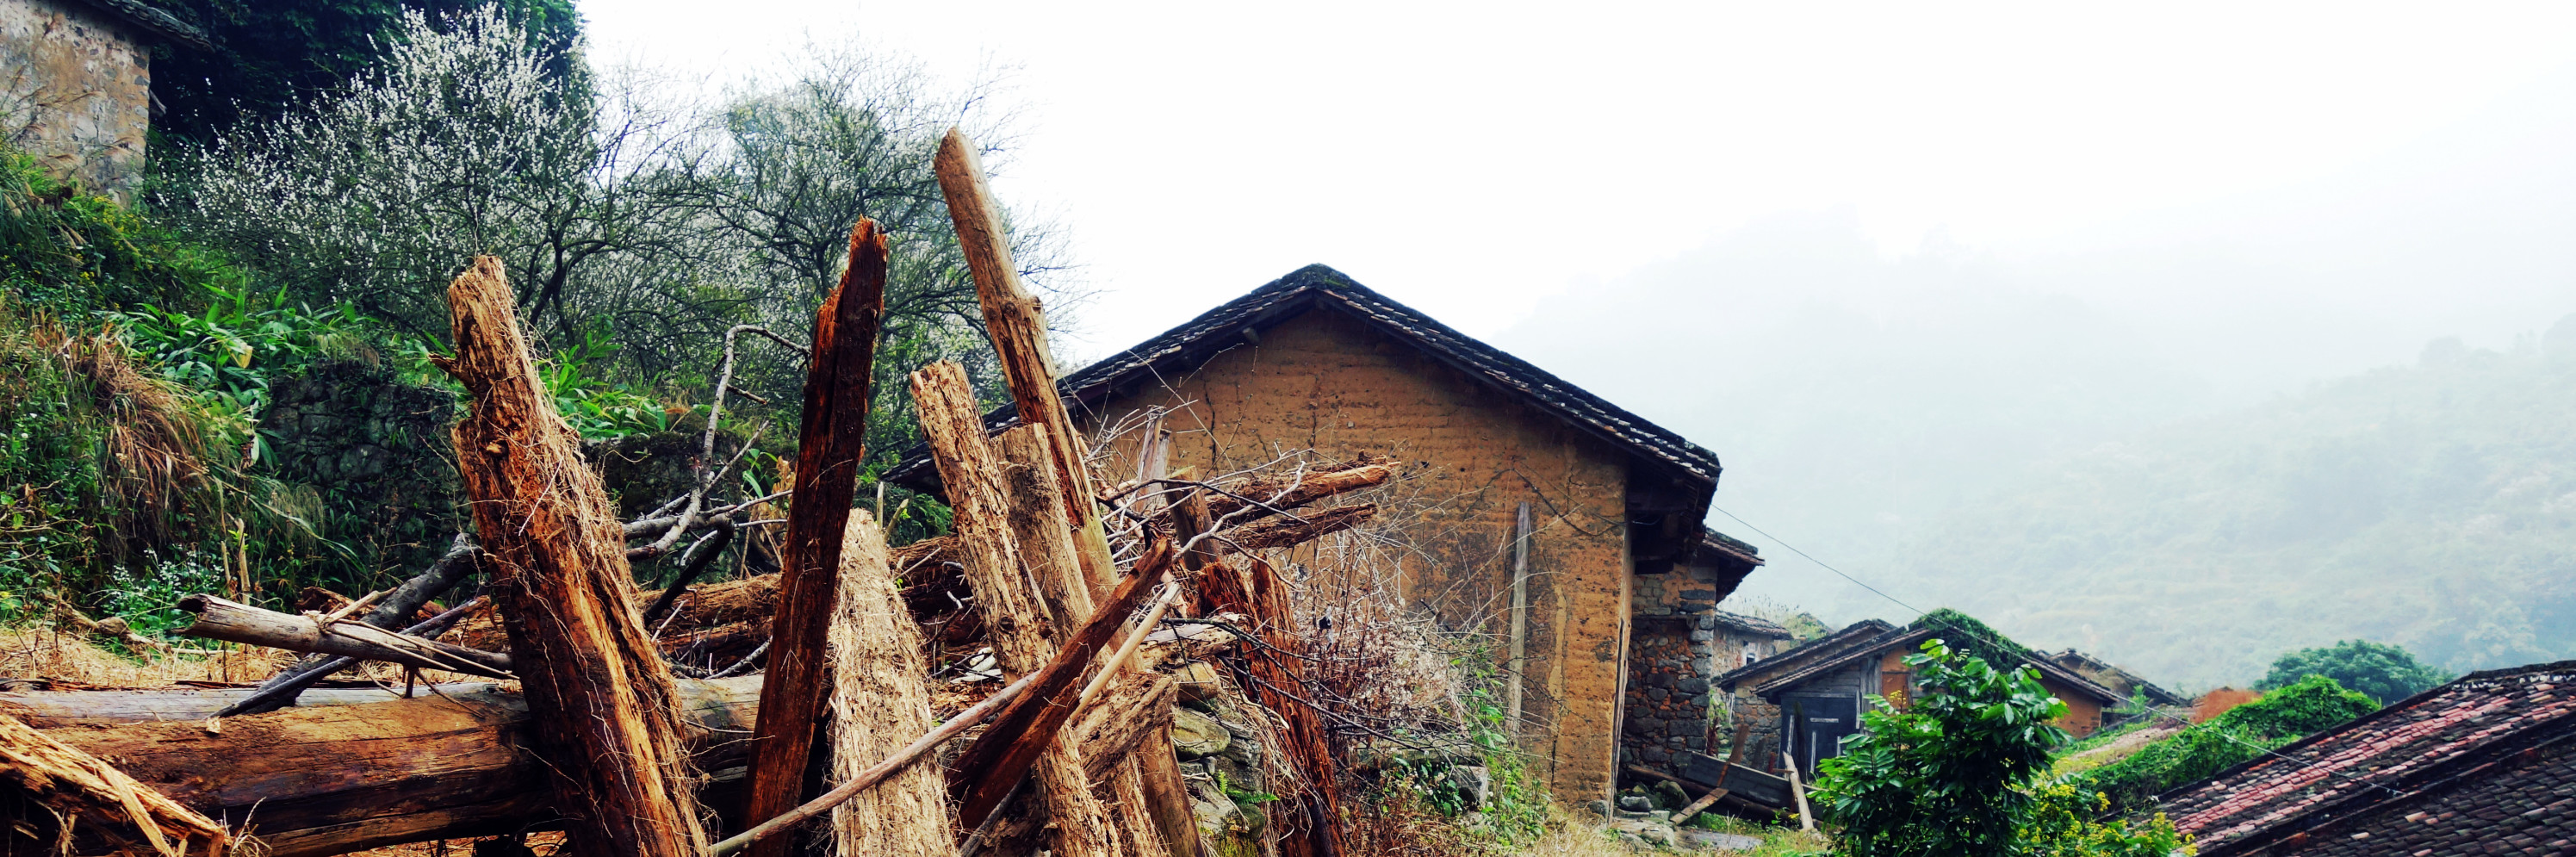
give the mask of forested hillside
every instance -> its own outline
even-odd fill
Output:
[[[2002,489],[1913,527],[1894,570],[1917,581],[1934,582],[1952,603],[2028,639],[2082,646],[2164,681],[2191,687],[2250,681],[2280,651],[2358,637],[2401,644],[2454,671],[2576,656],[2576,597],[2564,585],[2576,571],[2576,315],[2503,352],[2468,349],[2452,338],[2431,343],[2416,366],[2384,369],[2320,385],[2255,407],[2197,419],[2053,460]]]

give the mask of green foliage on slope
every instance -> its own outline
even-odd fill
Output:
[[[2156,742],[2122,760],[2067,778],[2078,789],[2106,794],[2114,808],[2124,812],[2146,808],[2155,794],[2198,780],[2319,731],[2336,726],[2379,708],[2367,696],[2345,689],[2325,676],[2310,676],[2214,718]]]
[[[2270,653],[2359,637],[2401,644],[2441,668],[2457,671],[2576,656],[2576,593],[2561,585],[2576,569],[2576,317],[2505,352],[2468,350],[2447,339],[2428,349],[2421,364],[2347,378],[2250,409],[2189,422],[2035,467],[2016,484],[1921,527],[1899,572],[1941,582],[1953,603],[2025,637],[2065,641],[2173,685],[2204,687],[2261,676]]]

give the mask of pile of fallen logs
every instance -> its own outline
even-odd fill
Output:
[[[1162,471],[1155,430],[1143,433],[1142,472],[1107,486],[1058,396],[1038,303],[1019,282],[970,143],[952,130],[936,163],[1021,422],[990,435],[961,368],[941,362],[910,374],[911,393],[954,517],[951,534],[889,550],[877,521],[854,506],[889,248],[870,221],[852,229],[846,274],[817,312],[791,487],[726,505],[710,498],[735,461],[713,463],[715,416],[695,489],[639,520],[623,523],[541,384],[499,262],[479,258],[450,287],[455,354],[438,362],[469,391],[469,411],[453,433],[475,530],[401,587],[352,599],[319,592],[294,614],[199,594],[177,605],[196,616],[186,635],[303,653],[304,659],[255,687],[0,693],[0,838],[9,853],[220,853],[249,839],[273,857],[338,854],[382,845],[565,829],[574,855],[717,855],[828,847],[843,855],[1001,853],[1198,857],[1205,849],[1170,741],[1178,669],[1207,644],[1157,628],[1182,616],[1216,616],[1247,645],[1285,652],[1297,644],[1281,576],[1257,555],[1366,523],[1373,505],[1313,505],[1387,481],[1395,464],[1382,458],[1209,480]],[[1250,658],[1233,681],[1280,724],[1281,752],[1297,770],[1276,844],[1285,855],[1339,854],[1334,761],[1294,658]],[[744,528],[781,526],[778,573],[708,584],[692,583]],[[631,560],[674,556],[678,579],[661,593],[637,590]],[[359,664],[379,664],[375,687],[332,679]],[[732,333],[712,412],[720,414],[733,360]],[[442,604],[461,583],[480,577],[479,592]]]

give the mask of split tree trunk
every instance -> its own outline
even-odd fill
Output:
[[[672,677],[637,616],[623,529],[596,475],[578,455],[578,440],[540,383],[501,262],[489,256],[477,258],[449,289],[456,357],[438,362],[467,389],[471,407],[454,431],[458,463],[504,624],[554,781],[555,809],[573,821],[571,844],[582,857],[697,857],[708,845],[682,744]]]
[[[1096,610],[1095,597],[1079,562],[1072,521],[1068,520],[1057,474],[1059,458],[1042,426],[1025,425],[1005,431],[996,441],[1005,463],[1005,480],[1011,499],[1011,526],[1028,566],[1037,576],[1038,586],[1058,602],[1058,615],[1089,616]],[[1095,780],[1103,780],[1102,792],[1120,840],[1133,843],[1129,852],[1137,857],[1197,856],[1195,825],[1190,826],[1184,839],[1175,839],[1157,821],[1157,794],[1144,783],[1144,765],[1123,753],[1116,759],[1084,759]],[[1113,682],[1152,680],[1123,670],[1122,665],[1113,663],[1101,667],[1111,672]],[[1175,766],[1171,786],[1161,797],[1166,800],[1181,787]]]
[[[168,857],[197,853],[212,857],[224,854],[230,837],[223,827],[95,756],[37,731],[11,717],[0,716],[0,823],[0,854],[48,853],[79,840],[85,854],[111,848],[124,853],[155,853]]]
[[[952,525],[957,537],[957,557],[985,615],[996,660],[1007,675],[1017,677],[1047,667],[1071,631],[1048,623],[1041,593],[1033,585],[1010,525],[1010,510],[999,463],[988,442],[964,371],[954,363],[940,361],[911,374],[917,412],[953,511]],[[1088,857],[1120,853],[1108,836],[1108,809],[1091,793],[1077,747],[1053,741],[1036,759],[1037,792],[1053,818],[1049,844],[1059,857]]]
[[[829,637],[832,684],[830,703],[831,783],[847,782],[936,727],[922,652],[922,635],[894,587],[881,530],[869,514],[861,510],[847,530],[842,549],[839,595]],[[915,764],[835,808],[831,814],[832,836],[841,857],[954,857],[958,850],[944,780],[936,764]]]
[[[852,229],[844,275],[818,310],[805,389],[793,498],[788,514],[785,552],[763,696],[764,717],[752,739],[760,751],[753,759],[745,817],[752,825],[784,813],[803,802],[811,752],[817,737],[827,690],[827,634],[840,603],[836,592],[846,527],[864,449],[875,343],[883,314],[888,245],[874,222],[863,217]],[[792,837],[775,837],[752,844],[749,857],[785,857],[793,843]]]

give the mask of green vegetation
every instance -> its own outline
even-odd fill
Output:
[[[2402,647],[2359,640],[2345,640],[2331,647],[2309,648],[2287,653],[2275,660],[2269,673],[2255,687],[2267,691],[2286,687],[2312,676],[2324,676],[2383,705],[2409,697],[2451,680],[2449,675],[2423,664]]]
[[[2345,689],[2326,676],[2310,676],[2155,743],[2122,760],[2069,777],[2068,784],[2107,796],[2110,807],[2124,814],[2150,808],[2154,795],[2205,777],[2316,732],[2336,726],[2379,708],[2368,697]]]
[[[2160,816],[2139,824],[2093,821],[2107,800],[2097,793],[2061,784],[2043,783],[2052,750],[2068,743],[2067,734],[2046,722],[2065,713],[2065,704],[2049,696],[2034,669],[1995,670],[1982,658],[1961,652],[1936,639],[1905,660],[1919,675],[1924,692],[1902,712],[1877,699],[1876,709],[1863,715],[1868,732],[1845,740],[1843,755],[1822,762],[1812,801],[1820,819],[1839,827],[1833,841],[1838,853],[1860,856],[2100,855],[2104,857],[2158,857],[2190,847],[2170,823]]]

